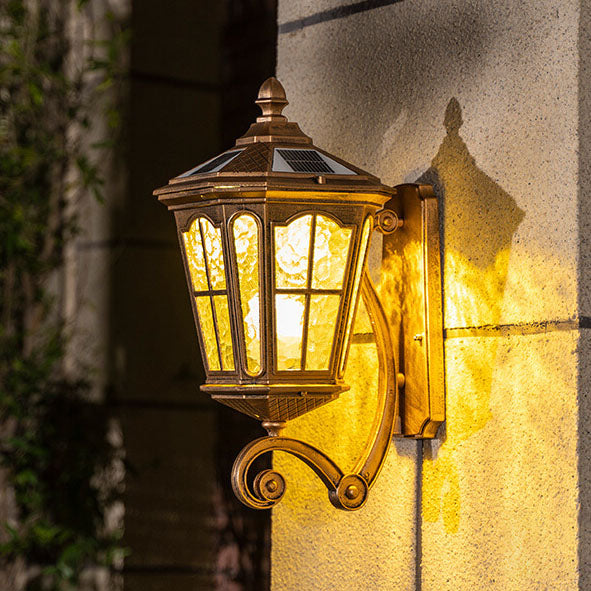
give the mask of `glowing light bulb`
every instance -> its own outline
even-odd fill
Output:
[[[276,294],[276,324],[278,367],[280,369],[300,369],[302,349],[302,337],[304,321],[305,300],[305,296],[301,295],[283,294]]]

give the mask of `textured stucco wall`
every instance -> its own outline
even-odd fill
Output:
[[[272,591],[343,589],[499,590],[588,589],[588,502],[590,482],[586,457],[588,366],[589,282],[585,267],[591,259],[584,230],[589,221],[586,191],[589,111],[587,62],[589,7],[579,1],[402,0],[392,3],[288,0],[279,1],[278,77],[286,87],[290,105],[284,112],[323,147],[379,175],[387,183],[423,181],[434,183],[442,204],[447,421],[435,442],[394,442],[388,461],[365,509],[346,515],[331,508],[321,485],[297,461],[277,456],[274,463],[286,473],[289,490],[273,514]],[[355,463],[355,441],[368,432],[362,418],[372,414],[360,399],[375,374],[375,355],[370,345],[358,345],[347,374],[353,388],[341,400],[292,423],[286,432],[324,448],[345,466]]]

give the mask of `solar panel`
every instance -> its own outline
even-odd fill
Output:
[[[208,162],[194,169],[182,176],[192,176],[198,174],[214,171],[216,169],[220,168],[243,150],[234,150],[220,155]]]
[[[314,150],[280,149],[276,150],[294,172],[325,173],[333,173],[335,172],[320,155],[319,153]]]

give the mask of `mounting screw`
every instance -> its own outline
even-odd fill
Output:
[[[267,490],[268,491],[272,493],[276,491],[278,487],[278,483],[274,480],[269,480],[266,484],[265,486]]]
[[[397,385],[399,389],[402,389],[405,385],[405,383],[406,379],[404,374],[402,373],[397,373]]]
[[[359,494],[359,490],[357,486],[353,485],[349,485],[351,486],[348,486],[345,492],[345,496],[350,500],[352,500],[356,499]]]

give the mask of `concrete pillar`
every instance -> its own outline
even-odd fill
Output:
[[[591,322],[588,183],[591,109],[588,23],[591,12],[587,1],[445,0],[370,2],[283,0],[279,2],[278,77],[285,86],[290,104],[285,113],[322,147],[380,176],[388,184],[420,181],[434,183],[442,206],[443,269],[447,420],[434,442],[394,442],[386,465],[366,507],[353,515],[336,511],[328,502],[325,490],[313,474],[295,460],[277,455],[275,462],[288,479],[288,492],[273,514],[272,591],[350,589],[433,591],[591,589],[588,436],[589,333]],[[355,344],[347,375],[353,389],[339,400],[292,423],[286,433],[323,448],[345,467],[354,465],[359,442],[367,436],[372,416],[372,401],[363,397],[374,388],[376,361],[372,344]]]
[[[115,244],[112,283],[111,338],[113,393],[117,401],[127,459],[132,469],[127,472],[125,494],[125,543],[131,550],[124,567],[124,591],[212,589],[216,547],[215,521],[213,517],[215,424],[214,406],[197,392],[204,377],[186,294],[174,223],[167,211],[151,196],[152,190],[182,169],[187,169],[219,149],[220,119],[220,55],[218,50],[223,22],[223,6],[199,6],[189,1],[177,1],[164,8],[161,2],[145,0],[133,4],[130,76],[128,169],[130,182],[126,199],[114,216],[112,229]],[[195,113],[206,114],[200,123]]]

